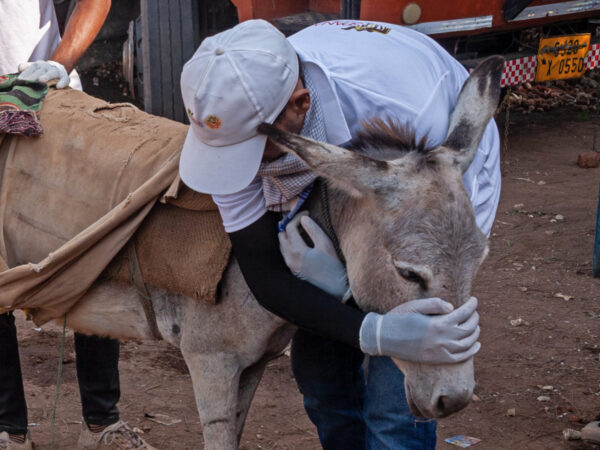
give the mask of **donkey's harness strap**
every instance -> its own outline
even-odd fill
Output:
[[[330,210],[327,180],[319,177],[320,187],[320,192],[321,202],[323,209],[323,216],[325,231],[332,241],[334,247],[337,255],[341,262],[346,266],[346,261],[343,254],[335,231],[332,226]]]
[[[134,238],[132,238],[127,245],[128,247],[127,251],[130,264],[129,268],[131,280],[135,287],[149,327],[153,338],[158,340],[162,338],[158,329],[156,318],[152,303],[152,299],[143,279],[136,250]]]

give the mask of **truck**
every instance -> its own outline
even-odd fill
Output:
[[[122,0],[114,3],[106,26],[125,28],[126,38],[122,50],[124,76],[130,91],[143,104],[146,111],[183,122],[187,120],[179,90],[179,76],[183,66],[204,38],[246,20],[260,18],[270,21],[287,36],[319,22],[335,21],[377,32],[381,22],[406,26],[431,36],[468,69],[474,68],[480,60],[492,54],[500,54],[506,58],[501,83],[504,88],[521,84],[581,77],[585,72],[600,69],[600,0],[447,0],[443,2],[432,0]],[[55,0],[56,3],[69,3],[68,0]],[[129,16],[130,20],[123,26],[123,20]]]

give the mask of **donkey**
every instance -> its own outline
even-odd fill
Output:
[[[431,297],[440,297],[458,307],[468,300],[474,278],[488,251],[486,236],[477,227],[472,206],[463,186],[462,177],[474,157],[485,128],[498,104],[503,57],[487,58],[475,69],[463,87],[450,118],[447,137],[443,145],[430,149],[424,148],[424,139],[417,145],[411,131],[390,121],[374,120],[365,124],[365,129],[350,145],[350,150],[282,132],[272,125],[263,124],[259,129],[284,150],[293,152],[317,173],[333,183],[334,189],[330,191],[331,222],[343,254],[346,258],[349,284],[357,303],[362,310],[383,313],[408,300]],[[465,362],[451,365],[429,365],[393,360],[405,376],[405,388],[410,407],[416,416],[442,418],[465,407],[472,397],[475,382],[472,358]],[[323,221],[322,205],[311,205],[311,212]]]
[[[498,104],[502,57],[492,57],[478,66],[463,87],[451,116],[447,138],[443,145],[427,150],[407,144],[393,125],[373,121],[357,143],[355,151],[317,142],[281,131],[264,123],[259,129],[285,150],[294,153],[320,175],[332,183],[329,191],[330,221],[347,264],[349,282],[356,301],[363,310],[383,313],[410,299],[438,296],[458,306],[468,299],[474,277],[486,254],[486,238],[476,226],[473,209],[462,185],[461,174],[469,166],[485,128]],[[180,348],[190,373],[202,426],[206,449],[234,449],[238,446],[249,406],[268,360],[281,352],[295,331],[294,327],[265,310],[256,302],[244,281],[237,262],[232,257],[224,275],[218,304],[210,305],[166,291],[159,286],[149,287],[159,332],[163,339]],[[113,280],[98,280],[67,316],[67,324],[76,331],[125,339],[147,339],[153,336],[134,285]],[[474,386],[473,361],[458,364],[435,366],[395,361],[406,377],[407,398],[415,414],[426,417],[444,417],[468,405]],[[309,205],[313,216],[322,220],[327,209],[316,199]]]

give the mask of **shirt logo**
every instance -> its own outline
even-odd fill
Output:
[[[363,24],[351,26],[341,29],[346,30],[354,30],[359,31],[376,32],[382,34],[388,34],[391,30],[391,28],[376,24],[370,23],[366,23],[368,24]]]
[[[204,123],[210,128],[214,130],[221,128],[222,124],[222,123],[221,119],[217,116],[213,115],[210,115],[205,118]]]

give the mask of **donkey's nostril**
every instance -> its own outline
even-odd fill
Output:
[[[437,401],[437,412],[442,415],[444,415],[447,406],[446,403],[447,397],[445,396],[440,396]]]
[[[449,395],[440,395],[437,399],[434,404],[434,416],[438,418],[442,418],[447,416],[460,410],[468,404],[470,399],[470,395],[466,395],[467,393],[466,391],[463,393],[456,393]]]

